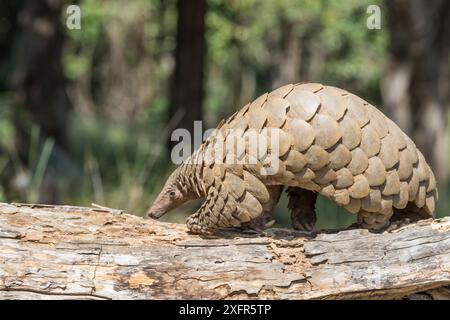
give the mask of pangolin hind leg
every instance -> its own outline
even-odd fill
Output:
[[[317,219],[315,210],[315,206],[317,198],[317,193],[304,189],[297,187],[289,187],[287,190],[289,199],[288,204],[288,208],[291,213],[291,222],[294,229],[304,231],[312,231]]]
[[[257,231],[261,231],[265,229],[270,227],[273,221],[273,213],[276,206],[280,198],[282,190],[283,190],[283,186],[273,185],[275,186],[266,186],[270,196],[269,201],[263,204],[263,210],[260,216],[257,217],[244,225],[244,226]]]
[[[390,224],[388,229],[393,229],[401,227],[408,224],[412,222],[416,222],[422,219],[431,218],[424,211],[419,208],[413,203],[410,202],[404,209],[394,209],[394,212],[390,220]],[[434,215],[431,216],[434,218]]]
[[[379,213],[369,212],[362,210],[358,213],[358,222],[359,226],[375,231],[380,231],[394,229],[410,223],[412,222],[416,222],[422,219],[429,218],[424,212],[413,203],[410,202],[404,209],[394,209],[385,213]]]
[[[391,219],[391,221],[398,221],[407,220],[411,222],[415,222],[429,217],[424,214],[422,210],[412,203],[410,202],[405,208],[400,210],[398,209],[394,209],[394,213]]]

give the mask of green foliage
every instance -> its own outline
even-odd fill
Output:
[[[9,142],[13,141],[14,133],[14,127],[10,120],[8,118],[0,116],[0,142],[2,146],[9,144]]]
[[[4,146],[9,148],[8,153],[0,154],[0,182],[5,177],[14,177],[10,183],[14,191],[9,193],[11,196],[9,198],[2,185],[0,188],[0,201],[19,201],[31,203],[38,203],[41,196],[44,176],[50,162],[50,158],[54,147],[54,142],[52,138],[42,138],[39,128],[37,126],[33,126],[30,131],[30,147],[28,153],[28,164],[24,164],[19,158],[13,146],[5,144]]]
[[[250,92],[249,99],[270,89],[273,74],[280,66],[280,61],[274,61],[274,57],[281,54],[281,43],[288,27],[293,27],[293,37],[302,38],[303,50],[310,52],[304,57],[303,68],[308,78],[299,78],[300,81],[313,81],[343,86],[368,98],[372,102],[379,104],[380,98],[378,84],[383,72],[387,39],[385,28],[378,30],[370,30],[366,27],[367,7],[372,4],[380,5],[381,1],[366,0],[362,1],[316,0],[294,0],[266,1],[251,0],[237,1],[211,0],[207,19],[208,31],[207,35],[208,49],[208,77],[214,81],[206,81],[206,106],[218,117],[222,116],[220,110],[238,109],[241,105],[233,105],[236,101],[233,97],[240,94],[240,89],[233,85],[242,74],[252,74],[257,84],[254,92]]]
[[[70,142],[73,147],[73,152],[78,162],[83,164],[82,172],[78,179],[81,183],[75,188],[76,202],[85,205],[90,205],[92,201],[98,204],[127,210],[131,212],[143,213],[150,204],[152,191],[157,192],[156,185],[161,182],[162,176],[168,170],[167,165],[165,150],[157,138],[162,134],[166,134],[161,124],[149,128],[147,125],[135,126],[133,128],[116,125],[98,119],[79,121],[82,119],[74,118],[70,127]]]
[[[2,177],[5,169],[6,169],[8,162],[8,158],[4,156],[0,156],[0,177]],[[5,196],[4,190],[2,186],[0,186],[0,202],[4,202],[7,201],[6,194]]]
[[[30,185],[27,189],[27,201],[31,203],[35,203],[39,201],[40,190],[45,172],[47,168],[54,144],[54,140],[50,138],[45,139],[44,143],[40,152],[37,148],[39,141],[39,132],[37,128],[33,126],[32,131],[30,154],[29,158],[32,165],[32,173],[31,178]]]

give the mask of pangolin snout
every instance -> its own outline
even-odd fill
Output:
[[[149,218],[156,219],[158,219],[166,213],[167,211],[164,207],[160,206],[155,203],[151,206],[151,207],[147,212],[146,216]]]

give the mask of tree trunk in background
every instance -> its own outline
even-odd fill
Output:
[[[202,120],[203,81],[204,75],[204,63],[206,47],[205,36],[205,24],[206,0],[178,0],[177,5],[178,19],[175,58],[175,69],[172,80],[170,98],[169,117],[169,123],[172,123],[173,128],[183,128],[188,129],[193,139],[193,136],[194,120]],[[169,134],[169,149],[177,142],[171,142]],[[191,145],[194,143],[192,138]]]
[[[385,2],[387,9],[387,15],[390,37],[390,45],[389,49],[390,59],[382,88],[383,100],[392,117],[407,134],[411,136],[433,168],[440,183],[445,183],[448,179],[448,113],[450,84],[449,79],[450,37],[450,2],[446,0],[435,0],[431,1],[421,0],[390,0]]]
[[[301,78],[304,71],[302,58],[303,54],[303,48],[302,43],[303,39],[303,35],[297,32],[295,23],[282,22],[281,27],[282,32],[280,40],[278,52],[275,55],[273,68],[275,73],[276,74],[272,83],[272,90],[290,83],[297,83],[301,81]]]
[[[12,70],[11,66],[13,65],[14,58],[12,52],[13,48],[14,38],[19,28],[17,18],[19,13],[23,6],[23,0],[18,0],[16,1],[0,1],[0,22],[1,20],[0,29],[0,92],[7,91],[10,89],[9,82]]]
[[[39,126],[41,133],[44,137],[52,137],[59,148],[66,149],[66,138],[67,116],[71,105],[66,92],[66,79],[63,72],[62,59],[62,53],[64,37],[63,24],[61,20],[63,1],[53,0],[28,0],[25,4],[18,18],[21,29],[21,33],[18,39],[16,58],[17,67],[13,79],[13,86],[16,91],[16,106],[14,110],[14,117],[16,132],[16,144],[19,154],[23,160],[27,162],[31,124],[35,124]]]

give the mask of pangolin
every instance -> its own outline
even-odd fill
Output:
[[[364,228],[379,230],[387,226],[393,216],[401,215],[422,218],[434,217],[435,207],[438,195],[434,174],[413,141],[391,120],[375,107],[357,96],[342,89],[317,83],[300,83],[287,85],[262,95],[219,124],[215,132],[187,159],[171,174],[157,198],[147,213],[148,217],[157,218],[190,199],[205,198],[203,205],[187,219],[187,228],[194,233],[209,233],[217,229],[247,225],[263,226],[272,220],[271,215],[283,189],[287,188],[292,225],[294,229],[311,231],[316,221],[315,204],[318,193],[325,196],[352,213],[357,214],[357,223]],[[215,148],[232,140],[236,143],[230,148]],[[262,143],[249,139],[249,133],[255,133]],[[277,161],[276,170],[268,170]],[[227,161],[230,159],[242,159],[246,161]],[[278,137],[272,141],[271,135]]]

